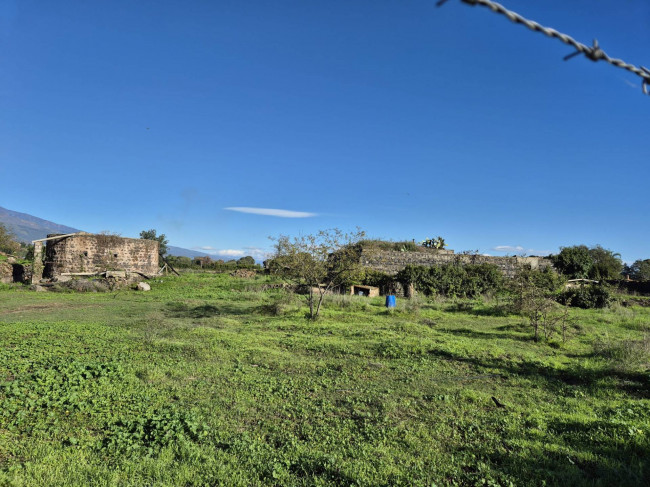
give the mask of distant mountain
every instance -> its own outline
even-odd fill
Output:
[[[167,255],[182,256],[191,258],[202,257],[209,255],[209,254],[186,249],[168,245]]]
[[[10,210],[0,207],[0,223],[4,224],[6,228],[12,232],[18,241],[29,243],[34,240],[46,238],[47,234],[51,234],[58,233],[63,234],[80,232],[80,230],[48,221],[31,215]]]
[[[62,234],[75,233],[81,230],[59,224],[27,214],[0,207],[0,222],[10,231],[11,231],[18,241],[29,243],[34,240],[45,238],[49,234]],[[206,254],[187,249],[172,246],[168,246],[168,255],[184,256],[192,258],[205,256]]]

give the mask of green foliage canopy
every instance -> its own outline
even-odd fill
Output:
[[[168,241],[165,234],[157,235],[157,232],[154,228],[149,230],[145,230],[140,232],[140,239],[154,240],[159,242],[159,254],[164,256],[168,250]]]
[[[589,253],[592,259],[592,266],[587,274],[589,278],[598,280],[603,279],[613,279],[620,278],[623,268],[623,264],[620,255],[599,245],[598,245],[589,249]]]
[[[632,279],[645,281],[650,280],[650,259],[646,259],[642,260],[636,260],[628,269],[629,275]]]
[[[255,259],[251,256],[246,256],[237,260],[237,265],[240,267],[254,266],[255,264]]]
[[[12,254],[17,253],[20,249],[20,244],[14,240],[14,236],[4,225],[0,223],[0,251],[5,253]]]
[[[614,252],[599,245],[589,248],[585,245],[575,245],[577,246],[563,247],[558,255],[553,256],[553,261],[557,270],[566,276],[571,279],[589,278],[598,280],[603,279],[615,279],[620,278],[623,267],[620,254]]]
[[[357,244],[366,234],[359,229],[350,233],[345,233],[338,229],[320,230],[317,234],[303,235],[292,238],[283,234],[276,238],[275,251],[273,258],[267,264],[269,271],[295,283],[308,288],[307,300],[310,310],[310,316],[313,320],[318,316],[324,295],[334,287],[347,284],[353,280],[361,279],[361,267],[359,261],[359,248]]]
[[[553,257],[553,263],[558,271],[570,278],[587,278],[589,271],[593,265],[593,260],[591,255],[587,246],[582,245],[567,247],[562,247],[560,253]]]

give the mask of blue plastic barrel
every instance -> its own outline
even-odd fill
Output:
[[[386,307],[389,308],[395,308],[396,306],[396,297],[393,295],[387,295],[386,298]]]

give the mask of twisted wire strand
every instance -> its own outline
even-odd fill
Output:
[[[642,89],[644,94],[649,94],[650,90],[650,70],[642,66],[637,66],[627,63],[621,59],[613,58],[607,55],[600,47],[596,39],[591,47],[577,41],[570,36],[562,33],[552,28],[543,26],[536,22],[525,18],[519,14],[510,10],[498,3],[491,0],[460,0],[464,3],[472,6],[479,5],[486,7],[495,12],[504,15],[510,20],[515,23],[521,24],[536,32],[539,32],[549,37],[558,39],[562,42],[573,47],[577,51],[563,58],[567,60],[579,54],[583,54],[589,59],[595,62],[603,60],[612,65],[626,70],[635,74],[642,78]],[[443,5],[448,0],[438,0],[437,6]]]

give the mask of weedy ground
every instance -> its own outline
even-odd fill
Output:
[[[103,294],[37,293],[7,286],[0,288],[0,485],[86,486],[165,485],[317,486],[322,485],[564,485],[648,485],[650,477],[650,386],[649,361],[650,308],[616,306],[605,311],[575,310],[570,339],[535,342],[523,318],[509,314],[495,301],[398,300],[398,309],[388,313],[381,298],[329,296],[320,320],[310,322],[301,298],[276,289],[264,290],[268,279],[238,280],[225,275],[190,274],[153,282],[151,292],[123,291]]]

